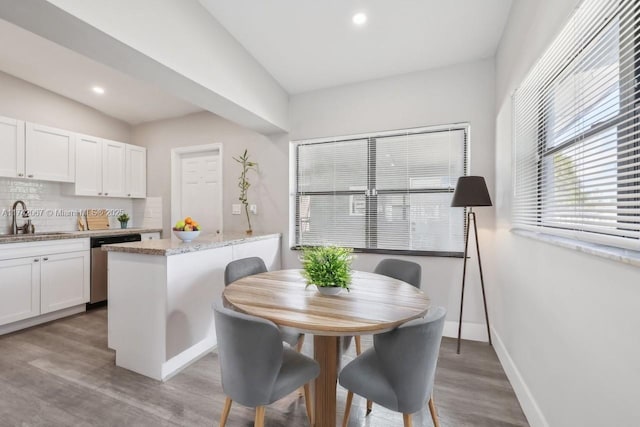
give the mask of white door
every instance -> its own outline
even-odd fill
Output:
[[[89,251],[82,251],[52,255],[42,257],[41,270],[41,313],[43,314],[78,305],[89,301],[90,261]]]
[[[221,230],[221,220],[222,213],[220,203],[221,190],[220,167],[220,157],[218,152],[206,152],[204,153],[186,153],[181,156],[180,168],[181,172],[180,205],[180,218],[191,217],[199,223],[204,233],[214,233]]]
[[[24,122],[10,118],[0,117],[0,176],[5,177],[24,177],[25,169]]]
[[[130,145],[126,145],[126,180],[127,196],[134,198],[146,198],[146,148]]]
[[[119,142],[107,140],[103,140],[103,160],[102,173],[103,177],[102,181],[103,195],[113,197],[126,197],[125,160],[125,144]]]
[[[31,123],[26,123],[25,139],[26,151],[26,174],[27,178],[50,181],[69,182],[74,182],[75,178],[75,135],[71,132]]]
[[[89,136],[79,135],[76,142],[76,168],[75,195],[96,196],[102,195],[102,139]]]
[[[29,257],[0,261],[0,325],[6,324],[36,316],[40,314],[40,258]]]

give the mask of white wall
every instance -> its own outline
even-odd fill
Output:
[[[226,30],[197,0],[111,0],[106,2],[78,0],[41,0],[34,2],[20,2],[4,6],[0,4],[0,14],[3,18],[116,69],[154,83],[165,90],[203,108],[216,108],[210,110],[241,123],[270,130],[287,128],[287,111],[288,95],[275,80]]]
[[[126,142],[130,142],[131,130],[129,125],[89,107],[7,74],[0,72],[0,116],[4,116],[38,123],[82,133]],[[15,201],[19,199],[26,202],[28,209],[57,209],[72,210],[96,208],[123,209],[131,214],[132,210],[132,202],[128,199],[115,199],[67,196],[71,184],[67,184],[19,179],[0,178],[0,212],[7,213]],[[72,231],[77,229],[75,217],[61,216],[53,216],[32,218],[37,231]],[[0,215],[0,233],[10,232],[11,215]],[[115,219],[111,218],[111,227],[120,225]]]
[[[513,3],[510,19],[496,57],[496,201],[495,264],[489,269],[491,292],[493,326],[500,339],[497,350],[532,426],[640,426],[640,410],[637,403],[640,380],[640,341],[637,336],[640,329],[640,270],[635,267],[515,235],[510,230],[510,206],[512,190],[511,139],[511,94],[569,17],[579,0],[520,0]]]
[[[0,71],[0,115],[74,131],[124,142],[129,142],[131,134],[131,127],[127,123],[106,115],[92,108]]]
[[[252,160],[259,162],[260,174],[249,176],[252,186],[249,191],[249,202],[258,205],[258,216],[252,216],[252,225],[255,232],[279,232],[287,229],[288,206],[287,192],[288,186],[288,140],[286,135],[266,137],[208,112],[201,112],[178,118],[146,123],[135,127],[133,131],[133,143],[147,147],[147,195],[152,196],[160,196],[163,200],[163,220],[165,233],[170,233],[171,225],[171,148],[218,143],[223,143],[223,218],[225,231],[246,231],[246,221],[244,215],[231,215],[231,205],[238,202],[238,194],[237,180],[241,171],[239,164],[231,158],[240,155],[247,147]]]
[[[292,96],[290,102],[291,139],[293,140],[462,122],[469,122],[471,126],[470,173],[485,176],[492,194],[494,185],[494,64],[492,59],[471,63],[316,91]],[[423,270],[423,287],[435,303],[448,308],[446,334],[455,335],[459,309],[462,259],[430,257],[402,257],[421,263]],[[486,337],[475,255],[472,256],[465,298],[464,322],[470,324],[463,328],[463,336],[482,338]],[[486,258],[491,252],[491,234],[493,211],[489,208],[478,209],[481,243]],[[371,271],[383,256],[359,253],[354,268]],[[297,252],[283,251],[284,266],[297,266]]]

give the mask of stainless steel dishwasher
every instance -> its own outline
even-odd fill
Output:
[[[96,304],[107,300],[107,288],[108,278],[107,273],[108,269],[107,262],[107,252],[102,251],[101,247],[107,244],[111,244],[133,242],[141,241],[141,234],[128,234],[126,235],[94,237],[90,238],[91,252],[91,270],[90,293],[90,304]]]

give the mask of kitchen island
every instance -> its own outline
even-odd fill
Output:
[[[116,351],[116,365],[158,380],[166,380],[192,362],[212,350],[216,343],[212,304],[221,295],[224,288],[224,270],[229,261],[252,256],[257,256],[263,259],[269,270],[280,269],[280,234],[262,234],[226,233],[211,235],[202,235],[188,244],[174,238],[102,246],[108,253],[108,346]]]

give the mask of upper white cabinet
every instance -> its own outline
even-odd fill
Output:
[[[146,148],[130,145],[126,145],[126,159],[125,163],[126,177],[126,188],[128,197],[138,198],[142,198],[146,197]]]
[[[25,172],[27,178],[50,181],[69,182],[75,182],[75,134],[71,132],[27,122],[25,132],[26,160]]]
[[[122,197],[141,198],[146,197],[146,148],[84,135],[78,135],[76,145],[76,162],[75,195],[90,196]]]
[[[75,191],[75,195],[92,196],[97,196],[102,195],[102,169],[103,165],[102,158],[102,139],[83,135],[78,135],[76,143],[76,168]]]
[[[0,177],[18,178],[75,183],[71,194],[85,196],[95,196],[141,198],[146,198],[146,148],[77,133],[5,117],[0,117]]]
[[[103,193],[105,196],[118,197],[126,197],[127,193],[126,189],[125,174],[125,152],[126,144],[114,141],[107,140],[103,140],[102,155],[102,174],[103,178],[102,181]]]
[[[0,117],[0,151],[3,155],[0,155],[0,176],[13,178],[18,177],[24,177],[25,173],[25,150],[24,139],[25,133],[23,121],[2,117]]]

